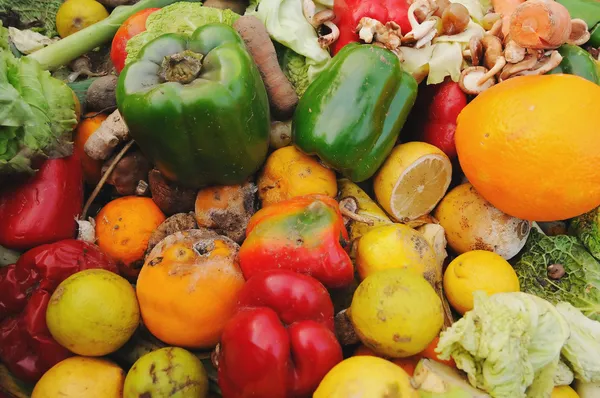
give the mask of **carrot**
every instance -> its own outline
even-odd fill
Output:
[[[259,19],[253,16],[242,16],[234,23],[234,27],[244,41],[249,52],[252,56],[259,70],[267,91],[271,107],[276,116],[284,120],[292,116],[299,99],[293,87],[281,69],[274,46],[264,25]]]
[[[517,7],[527,0],[492,0],[492,5],[495,13],[501,14],[503,22],[502,27],[502,31],[505,37],[509,34],[509,25],[511,16]]]
[[[524,48],[539,49],[547,49],[556,48],[568,41],[571,33],[571,19],[568,10],[558,2],[546,0],[529,0],[517,7],[512,14],[510,20],[509,32],[511,39]]]
[[[456,365],[453,359],[447,360],[440,359],[438,355],[435,351],[439,341],[439,337],[436,337],[429,345],[425,350],[418,354],[419,356],[433,360],[454,368],[456,368]]]

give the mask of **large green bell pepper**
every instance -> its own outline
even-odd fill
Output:
[[[567,44],[563,44],[558,50],[563,57],[563,58],[559,66],[550,71],[548,74],[559,74],[561,73],[575,75],[582,77],[596,84],[600,84],[600,72],[597,61],[585,50],[578,46]]]
[[[299,103],[294,115],[292,134],[294,144],[305,153],[318,156],[324,164],[340,172],[345,176],[355,182],[363,181],[373,176],[393,148],[416,98],[417,84],[413,77],[402,70],[398,57],[388,50],[375,46],[352,43],[343,47],[333,59],[327,69],[320,73],[310,85]]]
[[[241,183],[258,170],[265,160],[268,149],[270,122],[268,96],[259,72],[239,35],[229,26],[217,23],[200,26],[190,38],[174,34],[167,34],[153,40],[142,49],[138,60],[128,65],[120,74],[117,89],[118,107],[133,137],[142,150],[168,179],[193,188],[214,184],[225,185]]]
[[[600,22],[600,2],[597,0],[557,0],[557,2],[561,4],[567,8],[572,19],[580,19],[584,20],[590,29],[595,25]]]

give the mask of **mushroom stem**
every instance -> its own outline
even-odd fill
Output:
[[[340,33],[339,28],[331,21],[327,21],[323,24],[328,27],[331,31],[329,34],[319,37],[318,40],[319,43],[322,48],[326,48],[339,39]]]
[[[504,66],[506,65],[506,61],[504,57],[500,56],[501,57],[498,57],[495,64],[484,76],[479,79],[477,83],[478,85],[482,85],[501,71]]]

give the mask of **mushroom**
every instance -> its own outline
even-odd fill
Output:
[[[401,33],[400,26],[396,23],[392,21],[389,22],[384,25],[379,21],[368,17],[363,17],[360,21],[356,29],[356,30],[359,35],[360,39],[367,43],[371,43],[374,41],[383,47],[393,51],[397,50],[401,45]]]
[[[463,51],[463,56],[470,59],[473,66],[478,66],[483,55],[483,48],[480,37],[475,36],[470,39],[469,44],[469,49]]]
[[[437,35],[437,31],[436,27],[437,23],[437,17],[430,19],[429,18],[433,13],[432,5],[426,0],[418,0],[411,4],[408,10],[408,17],[412,30],[402,38],[402,43],[415,43],[415,48],[419,48],[423,47],[430,42]],[[421,24],[416,17],[417,12],[425,15],[425,19]]]
[[[336,41],[339,37],[340,33],[339,28],[333,22],[336,16],[332,10],[328,9],[316,13],[316,6],[313,0],[303,0],[303,13],[305,17],[312,26],[317,29],[322,25],[324,25],[330,29],[330,33],[319,37],[318,40],[319,44],[322,48],[326,48]]]
[[[477,84],[482,85],[488,80],[499,73],[506,64],[506,61],[503,55],[502,42],[497,36],[486,34],[481,40],[484,52],[484,65],[488,70]]]
[[[526,53],[526,49],[520,46],[513,40],[509,39],[505,45],[504,54],[505,59],[507,63],[515,64],[519,63],[525,59]]]
[[[584,44],[589,40],[591,35],[588,29],[587,23],[581,19],[571,19],[571,32],[569,37],[567,43],[575,45],[580,46]]]
[[[520,76],[533,75],[541,75],[546,73],[557,67],[561,62],[563,58],[561,54],[555,50],[550,52],[548,56],[537,62],[535,69],[531,70],[524,71],[516,74]]]
[[[523,60],[517,63],[507,64],[503,69],[499,77],[499,81],[503,81],[518,74],[518,73],[535,68],[538,61],[537,57],[533,54],[528,54]]]
[[[493,25],[489,31],[486,32],[489,34],[500,38],[503,36],[502,29],[503,23],[502,19],[498,19]]]
[[[495,85],[495,79],[493,75],[484,79],[484,78],[490,72],[484,66],[473,66],[464,69],[461,73],[459,83],[460,88],[467,94],[476,95]]]

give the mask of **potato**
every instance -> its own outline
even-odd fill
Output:
[[[453,188],[442,200],[435,211],[434,216],[446,231],[446,236],[449,246],[456,252],[460,254],[473,250],[485,250],[497,253],[507,260],[515,256],[525,244],[531,228],[531,223],[508,215],[495,208],[478,193],[471,184],[466,183]]]
[[[259,196],[262,202],[263,207],[299,196],[311,194],[320,194],[335,197],[337,193],[337,183],[335,173],[321,165],[316,159],[301,152],[293,146],[287,146],[274,151],[267,160],[258,180]]]

